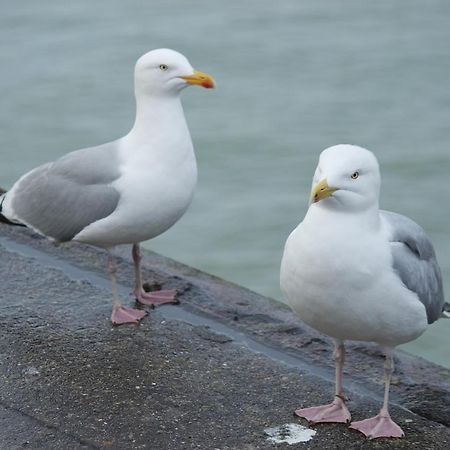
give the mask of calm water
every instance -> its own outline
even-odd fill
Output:
[[[196,68],[215,74],[219,87],[215,92],[192,88],[184,92],[184,103],[199,162],[199,185],[194,202],[188,213],[171,231],[149,243],[147,247],[280,300],[278,284],[279,263],[285,238],[306,213],[310,181],[320,150],[330,145],[343,142],[363,145],[377,153],[383,171],[382,206],[411,216],[427,230],[434,242],[445,279],[446,291],[450,292],[449,198],[450,194],[450,3],[443,1],[380,0],[376,2],[298,0],[222,2],[216,1],[78,1],[71,4],[42,0],[38,2],[3,3],[1,19],[0,82],[0,143],[1,147],[0,186],[9,187],[25,170],[75,149],[111,140],[126,133],[133,122],[132,69],[137,56],[153,48],[170,47],[185,53]],[[441,321],[406,349],[450,367],[450,321]]]

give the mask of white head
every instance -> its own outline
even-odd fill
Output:
[[[378,207],[380,184],[380,175],[378,162],[373,153],[368,150],[358,146],[341,144],[327,148],[321,153],[314,177],[310,202],[315,203],[320,202],[321,206],[338,210],[357,210],[362,211],[374,207]]]
[[[140,57],[137,62],[135,68],[135,89],[136,95],[177,95],[181,90],[189,85],[199,85],[209,89],[215,86],[214,80],[210,75],[194,70],[186,57],[176,51],[168,49],[158,49],[149,52]]]

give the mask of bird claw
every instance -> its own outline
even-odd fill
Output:
[[[135,308],[126,307],[122,305],[113,306],[113,310],[111,316],[111,322],[115,325],[120,325],[130,323],[138,324],[139,322],[147,313],[146,311],[134,309]]]
[[[134,292],[137,301],[142,304],[152,306],[156,306],[169,303],[174,304],[178,304],[179,300],[176,298],[177,292],[174,288],[169,290],[163,290],[148,292],[142,290],[139,292]]]
[[[350,428],[359,431],[363,434],[370,439],[373,439],[383,437],[395,437],[399,438],[404,436],[403,430],[391,419],[389,415],[378,414],[377,416],[367,419],[361,421],[353,422],[350,426]]]
[[[312,423],[345,423],[350,422],[351,418],[350,413],[341,397],[336,397],[334,401],[331,404],[295,410],[294,414],[307,420]]]

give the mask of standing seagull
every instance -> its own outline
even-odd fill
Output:
[[[7,193],[0,196],[0,220],[7,223],[24,225],[57,242],[78,241],[109,249],[120,244],[131,244],[135,271],[135,283],[134,294],[139,302],[148,306],[175,302],[176,290],[170,290],[147,293],[142,289],[139,242],[155,237],[169,228],[184,214],[192,199],[197,177],[196,162],[190,135],[185,119],[180,97],[181,90],[189,85],[199,85],[209,89],[215,86],[211,76],[195,70],[183,55],[170,49],[157,49],[142,56],[136,63],[135,72],[136,119],[133,127],[127,135],[113,142],[72,152],[57,160],[37,167],[20,178]],[[144,311],[123,306],[117,296],[115,260],[109,253],[108,270],[112,281],[113,307],[111,319],[114,324],[137,323],[145,315]]]
[[[371,438],[384,437],[402,437],[405,433],[391,420],[388,410],[389,385],[393,368],[392,352],[394,347],[417,338],[442,314],[444,300],[442,280],[432,244],[422,229],[406,216],[379,210],[380,173],[377,160],[371,152],[360,147],[348,145],[337,145],[323,151],[314,176],[310,207],[304,219],[287,240],[281,266],[281,287],[292,308],[305,323],[333,338],[335,343],[336,388],[334,401],[329,405],[300,409],[294,413],[312,422],[347,422],[352,419],[346,406],[342,385],[345,340],[375,341],[386,350],[386,359],[384,367],[385,391],[383,406],[378,416],[354,423],[350,426]]]

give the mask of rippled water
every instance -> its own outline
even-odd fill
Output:
[[[278,284],[279,263],[285,239],[305,214],[310,181],[320,150],[330,145],[343,142],[357,143],[375,151],[383,168],[382,207],[406,214],[421,224],[433,239],[444,275],[446,291],[450,292],[449,196],[450,192],[450,25],[450,3],[442,1],[382,0],[375,2],[298,0],[225,2],[213,1],[80,1],[70,3],[45,1],[2,4],[0,64],[0,142],[1,148],[0,185],[8,187],[26,170],[69,151],[116,138],[127,132],[133,121],[132,66],[139,55],[156,47],[170,47],[185,53],[196,68],[215,74],[219,87],[215,92],[192,88],[184,92],[184,103],[198,157],[200,178],[195,200],[188,213],[171,231],[147,244],[150,248],[273,297],[281,299]],[[433,325],[422,338],[406,346],[408,350],[450,367],[450,320]]]

